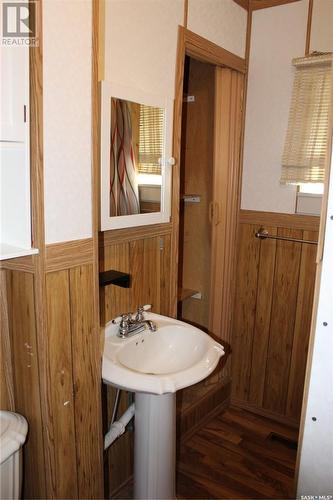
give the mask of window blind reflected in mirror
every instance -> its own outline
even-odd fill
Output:
[[[162,179],[161,164],[164,148],[164,137],[165,115],[164,109],[115,98],[111,98],[110,164],[110,216],[120,216],[156,212],[161,211],[161,191]]]

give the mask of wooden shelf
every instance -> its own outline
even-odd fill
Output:
[[[129,288],[130,286],[130,275],[126,273],[121,272],[114,270],[110,270],[99,273],[99,282],[100,286],[115,285],[124,288]]]
[[[0,260],[5,260],[29,255],[38,254],[38,249],[34,248],[29,249],[11,245],[4,243],[0,243]]]
[[[188,289],[184,288],[180,288],[178,291],[178,301],[181,302],[189,298],[198,293],[198,291],[196,290]]]

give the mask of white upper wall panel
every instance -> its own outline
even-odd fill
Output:
[[[314,0],[313,9],[311,33],[310,44],[310,51],[333,51],[333,0]]]
[[[139,89],[143,91],[166,96],[174,99],[175,77],[178,25],[183,24],[184,0],[106,0],[105,11],[105,79],[125,86]]]
[[[247,20],[247,11],[231,0],[189,0],[188,5],[188,29],[211,41],[229,51],[241,57],[245,57]]]
[[[290,213],[295,212],[295,204],[296,192],[293,186],[280,186],[281,160],[288,120],[290,102],[293,83],[293,75],[292,58],[304,55],[307,25],[308,5],[308,0],[301,1],[276,7],[257,10],[253,14],[246,117],[242,190],[242,209]]]
[[[91,237],[92,233],[91,205],[91,37],[92,10],[90,1],[82,0],[44,0],[43,5],[43,84],[44,132],[44,162],[46,243],[52,243]]]

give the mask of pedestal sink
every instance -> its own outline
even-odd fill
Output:
[[[153,321],[157,326],[156,332],[146,330],[126,339],[117,337],[119,326],[111,322],[107,324],[105,332],[105,343],[102,367],[102,377],[104,382],[125,390],[135,392],[135,435],[134,458],[134,495],[136,499],[175,499],[175,459],[176,437],[176,414],[175,395],[176,391],[194,384],[206,378],[215,368],[224,351],[222,346],[201,330],[183,322],[153,313],[146,313],[145,318]]]

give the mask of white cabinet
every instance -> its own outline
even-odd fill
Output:
[[[0,104],[0,196],[0,246],[1,260],[38,252],[31,248],[31,225],[30,192],[29,101],[29,48],[22,46],[0,46],[1,83],[0,92],[1,99]]]
[[[28,47],[0,46],[1,82],[1,106],[0,129],[0,138],[1,142],[5,141],[18,142],[25,142],[26,136],[27,124],[25,120],[26,111],[24,107],[28,105],[29,99],[29,88],[28,84],[29,80],[29,51]]]

